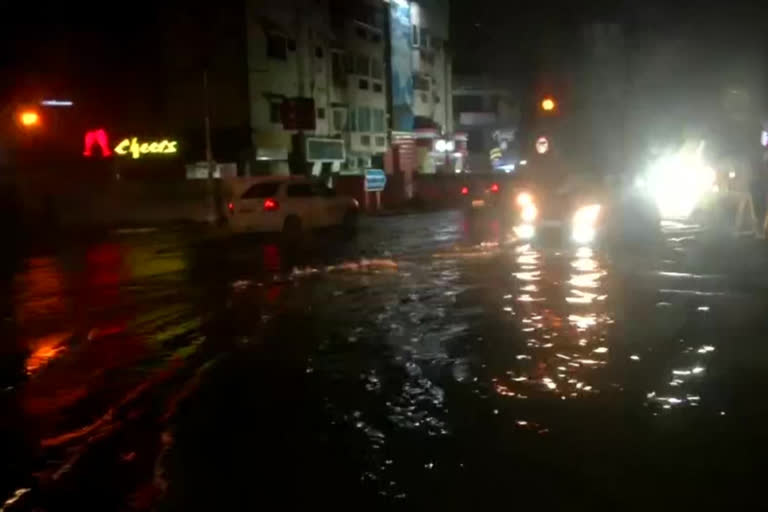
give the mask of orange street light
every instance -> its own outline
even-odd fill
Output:
[[[39,126],[41,120],[39,113],[33,110],[24,110],[19,113],[18,119],[21,125],[26,128],[31,128]]]
[[[549,112],[553,111],[556,107],[556,103],[554,99],[550,97],[546,97],[548,98],[544,98],[541,102],[541,106],[542,110]]]

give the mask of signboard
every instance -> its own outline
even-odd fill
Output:
[[[412,35],[411,16],[411,2],[391,1],[389,10],[391,42],[390,62],[393,117],[392,122],[392,129],[396,131],[411,131],[414,127],[414,114],[412,106],[414,102],[414,92],[411,39]]]
[[[546,137],[540,136],[536,141],[535,146],[537,153],[542,154],[546,154],[549,150],[549,142]]]
[[[313,162],[317,161],[324,162],[345,161],[344,141],[340,139],[314,138],[306,138],[307,148],[307,161]]]
[[[109,157],[115,154],[119,156],[129,156],[134,159],[138,159],[144,155],[151,154],[176,154],[178,151],[178,141],[168,139],[156,140],[141,140],[136,137],[124,138],[115,147],[110,146],[108,133],[102,128],[85,132],[84,139],[84,145],[83,156],[88,157],[94,157],[98,153],[103,158]]]
[[[287,98],[282,102],[280,111],[283,128],[287,130],[299,130],[314,131],[316,127],[315,124],[315,103],[313,98],[295,97],[297,98]]]
[[[387,179],[385,172],[381,169],[369,169],[365,171],[365,192],[378,192],[383,191],[386,185]]]

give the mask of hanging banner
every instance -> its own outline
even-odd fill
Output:
[[[411,15],[409,2],[402,2],[392,1],[390,5],[391,61],[391,81],[393,114],[392,127],[393,131],[412,131],[414,126],[414,114],[412,108],[414,98],[413,85],[412,55],[411,40]]]

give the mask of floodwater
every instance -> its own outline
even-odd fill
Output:
[[[768,275],[768,249],[756,242],[712,240],[685,226],[668,227],[665,248],[604,253],[584,248],[539,248],[512,242],[494,221],[466,221],[458,211],[366,220],[355,242],[318,234],[298,254],[266,239],[201,242],[182,232],[125,232],[24,257],[5,272],[0,438],[4,510],[294,508],[310,506],[448,509],[526,506],[637,509],[741,504],[757,493],[768,403],[760,395],[768,382]]]

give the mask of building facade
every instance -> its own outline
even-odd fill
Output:
[[[448,9],[424,0],[419,2],[370,0],[351,2],[340,0],[246,0],[246,32],[252,156],[245,174],[284,174],[306,170],[317,176],[337,173],[356,174],[372,167],[387,168],[389,172],[435,171],[434,142],[452,132],[451,62],[448,50]]]
[[[467,134],[467,168],[476,172],[488,171],[494,169],[512,172],[520,162],[525,160],[524,150],[521,146],[519,129],[521,114],[519,89],[514,84],[485,75],[455,76],[455,86],[453,90],[454,120],[457,129]]]

